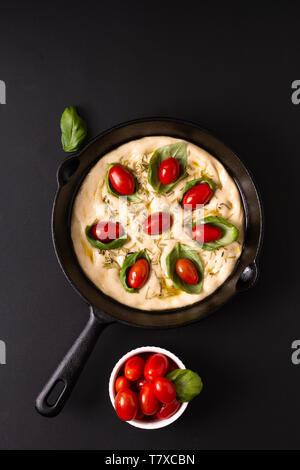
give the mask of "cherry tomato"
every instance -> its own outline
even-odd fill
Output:
[[[146,234],[151,235],[157,235],[162,233],[168,230],[170,227],[172,223],[172,217],[169,213],[163,212],[157,212],[150,215],[149,216],[145,221],[143,225],[143,230]]]
[[[178,179],[180,171],[180,166],[178,160],[175,158],[171,157],[166,159],[160,164],[158,173],[159,179],[162,184],[166,185],[170,184],[174,182]]]
[[[201,183],[196,185],[187,191],[183,197],[182,204],[185,209],[189,209],[193,210],[197,208],[197,205],[204,205],[209,201],[212,196],[213,192],[211,188],[208,183]]]
[[[129,389],[125,389],[118,392],[115,399],[115,409],[117,414],[119,418],[125,421],[129,421],[135,418],[138,410],[138,398],[136,393]]]
[[[148,278],[149,274],[149,264],[147,260],[145,259],[138,259],[133,265],[130,269],[128,274],[127,281],[128,286],[132,288],[138,289],[142,287],[146,282]]]
[[[134,356],[130,358],[126,361],[126,362],[124,370],[124,374],[127,379],[131,381],[135,381],[139,379],[143,376],[144,367],[145,365],[145,361],[139,356]]]
[[[107,243],[113,240],[120,238],[124,234],[124,230],[123,228],[118,222],[116,223],[108,221],[103,221],[95,224],[92,228],[92,232],[93,238],[102,242],[103,243]]]
[[[213,225],[209,224],[197,224],[199,225],[195,225],[192,231],[192,235],[194,239],[201,243],[206,243],[218,240],[222,237],[222,233],[221,229]]]
[[[145,365],[144,372],[144,376],[147,381],[152,382],[157,378],[159,377],[163,377],[166,373],[169,365],[168,360],[166,356],[162,354],[157,353],[150,356]]]
[[[164,377],[160,377],[155,380],[154,385],[154,392],[157,399],[161,402],[166,404],[169,403],[173,402],[176,398],[176,390],[174,385],[171,381]]]
[[[193,262],[188,259],[184,258],[179,258],[176,263],[176,272],[177,274],[185,283],[193,285],[198,283],[199,279],[199,275],[197,270]]]
[[[166,404],[162,404],[162,405],[156,415],[156,418],[161,419],[167,419],[174,415],[177,412],[181,405],[181,403],[175,400],[173,402]]]
[[[136,385],[135,383],[137,390],[141,390],[142,386],[146,383],[147,383],[146,379],[144,378],[139,378],[141,379],[137,380]]]
[[[124,195],[129,195],[133,193],[135,189],[135,181],[133,176],[127,169],[120,165],[116,164],[109,171],[109,181],[111,185],[119,194]]]
[[[119,376],[116,381],[115,384],[115,388],[116,392],[118,392],[125,389],[126,388],[130,388],[131,386],[129,381],[126,377],[122,376]]]
[[[140,408],[143,414],[147,415],[151,415],[155,414],[158,410],[160,406],[159,400],[156,397],[154,391],[154,385],[151,383],[146,382],[148,383],[144,384],[140,391],[139,398]]]

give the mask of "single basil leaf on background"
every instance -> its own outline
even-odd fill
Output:
[[[127,242],[128,238],[127,234],[126,234],[124,230],[124,234],[120,237],[107,243],[104,243],[92,237],[92,227],[94,226],[87,226],[85,230],[85,234],[88,241],[92,246],[100,250],[109,250],[116,249],[122,246]]]
[[[180,290],[186,292],[190,294],[199,294],[202,290],[204,279],[204,272],[200,257],[197,252],[188,246],[183,244],[177,243],[170,253],[167,255],[166,262],[167,267],[168,275],[172,281],[175,287]],[[197,284],[187,284],[177,275],[176,270],[176,263],[179,258],[189,259],[193,263],[197,270],[199,274],[199,280]]]
[[[196,221],[193,226],[200,224],[210,224],[215,226],[219,228],[222,232],[222,237],[216,241],[205,243],[200,243],[196,241],[204,250],[208,251],[212,251],[221,247],[228,245],[233,242],[236,241],[239,235],[239,231],[236,226],[232,224],[225,219],[215,216],[208,216],[201,220]]]
[[[201,377],[197,373],[192,371],[188,369],[175,369],[165,377],[170,380],[174,384],[176,391],[177,400],[181,402],[189,402],[198,395],[202,391],[203,385]]]
[[[167,193],[171,191],[177,184],[180,181],[187,176],[186,170],[187,156],[187,146],[185,142],[180,142],[174,144],[168,145],[160,148],[155,151],[151,158],[149,163],[148,176],[148,182],[157,192],[162,193]],[[174,182],[170,184],[166,185],[162,184],[159,179],[159,168],[162,162],[168,158],[176,158],[179,164],[180,168],[180,173],[178,179]]]
[[[185,193],[195,186],[199,184],[206,183],[209,185],[213,192],[215,191],[216,187],[212,180],[211,180],[207,178],[197,178],[199,179],[195,179],[188,182],[187,183],[185,187],[182,195],[179,202],[182,204],[183,196],[184,198]]]
[[[135,252],[126,257],[122,266],[120,273],[120,280],[124,288],[127,292],[134,293],[139,291],[139,289],[132,288],[128,286],[127,281],[127,275],[130,268],[134,265],[137,260],[141,259],[145,259],[149,264],[149,268],[151,265],[151,261],[146,251],[147,250],[142,250],[138,252]]]
[[[137,196],[138,187],[138,183],[134,175],[133,175],[131,170],[125,166],[119,163],[111,163],[113,164],[109,164],[107,169],[106,176],[106,183],[107,191],[112,195],[118,198],[120,198],[126,200],[126,199],[130,202],[134,203],[138,203],[142,201],[138,195]],[[119,165],[121,166],[131,173],[135,181],[135,189],[134,193],[131,194],[126,196],[120,194],[116,191],[114,190],[110,184],[109,177],[109,171],[114,165]]]
[[[79,150],[87,134],[87,127],[85,122],[79,115],[76,110],[74,106],[68,106],[64,111],[62,115],[60,124],[62,133],[61,138],[63,149],[66,152],[73,152]]]

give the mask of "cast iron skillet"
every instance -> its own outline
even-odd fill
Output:
[[[262,240],[263,222],[262,208],[257,190],[248,171],[233,151],[215,137],[195,124],[172,119],[150,118],[130,122],[117,126],[97,137],[78,154],[67,159],[60,166],[57,174],[58,188],[54,203],[52,217],[52,237],[58,261],[69,282],[90,306],[90,318],[84,329],[62,361],[36,400],[36,410],[44,416],[55,416],[61,411],[72,391],[83,368],[102,330],[112,323],[118,321],[129,325],[152,328],[161,328],[181,326],[201,319],[219,308],[230,298],[238,292],[254,286],[258,273],[256,261]],[[240,191],[245,213],[245,240],[242,254],[234,272],[218,290],[200,302],[183,308],[158,312],[137,310],[122,304],[105,295],[91,283],[80,267],[74,252],[70,234],[70,224],[73,202],[77,192],[85,176],[99,158],[111,150],[130,140],[153,135],[165,135],[187,140],[205,149],[220,160],[234,179]]]

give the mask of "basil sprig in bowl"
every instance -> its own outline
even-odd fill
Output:
[[[221,230],[222,234],[221,238],[215,241],[204,243],[199,243],[196,239],[196,241],[204,250],[208,251],[212,251],[230,244],[235,241],[236,241],[239,235],[239,231],[237,227],[229,222],[227,220],[217,216],[208,216],[201,220],[196,221],[192,226],[192,228],[199,224],[208,224],[213,225],[217,227]]]
[[[166,259],[166,263],[167,267],[168,275],[177,289],[186,292],[190,294],[199,294],[202,290],[204,279],[204,272],[201,260],[197,252],[188,246],[183,244],[177,243],[170,253],[168,255]],[[199,275],[199,281],[195,284],[188,284],[181,279],[178,275],[176,271],[176,264],[179,259],[183,259],[181,258],[190,260],[193,263],[197,270]]]
[[[140,259],[144,259],[149,263],[149,269],[151,265],[151,261],[148,255],[146,250],[140,250],[142,251],[135,252],[126,257],[120,271],[120,280],[123,286],[126,291],[131,293],[135,293],[139,291],[140,290],[132,287],[129,287],[127,283],[127,279],[128,273],[131,267]]]
[[[107,191],[112,195],[118,198],[125,199],[127,199],[129,202],[136,203],[142,202],[140,198],[137,194],[138,188],[138,184],[137,180],[130,169],[118,162],[119,163],[115,163],[109,164],[107,169],[106,176],[106,183]],[[131,194],[126,196],[119,193],[115,190],[112,187],[109,180],[109,172],[111,168],[115,166],[116,165],[121,166],[131,173],[134,179],[135,183],[135,191]]]
[[[149,163],[148,176],[148,181],[151,186],[159,193],[169,193],[178,183],[180,181],[187,176],[186,170],[187,156],[187,146],[185,142],[181,142],[169,145],[157,149],[153,154],[151,158]],[[178,162],[180,167],[180,171],[179,176],[176,181],[170,184],[166,185],[162,184],[159,178],[159,168],[162,162],[169,158],[175,158]]]
[[[116,239],[106,243],[104,243],[99,240],[97,240],[93,237],[92,232],[93,225],[89,226],[87,226],[85,230],[85,234],[88,241],[93,247],[98,249],[101,250],[110,250],[119,248],[124,245],[127,241],[128,239],[128,235],[124,232],[122,236]]]
[[[169,373],[166,377],[168,379],[174,384],[176,391],[176,397],[177,401],[182,402],[189,402],[198,395],[202,392],[203,385],[201,377],[195,372],[189,369],[175,369]]]

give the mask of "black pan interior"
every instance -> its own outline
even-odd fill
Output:
[[[258,254],[262,237],[262,212],[260,200],[254,183],[248,171],[234,152],[222,142],[207,131],[194,124],[170,119],[158,119],[150,118],[131,122],[115,127],[97,137],[77,155],[69,158],[63,162],[58,171],[58,189],[54,203],[52,217],[52,232],[55,249],[61,267],[69,281],[76,290],[87,302],[95,307],[95,312],[103,318],[108,320],[112,318],[132,325],[148,327],[160,327],[177,326],[195,321],[218,309],[238,291],[237,286],[247,287],[247,282],[251,283],[251,277],[243,283],[238,281],[247,267],[253,265]],[[143,311],[123,305],[102,293],[87,277],[82,270],[75,255],[70,234],[70,222],[73,202],[79,187],[91,167],[106,153],[128,141],[151,135],[166,135],[187,140],[205,149],[221,161],[236,182],[240,191],[246,215],[245,240],[242,254],[233,273],[219,289],[202,301],[183,308],[166,311]]]

